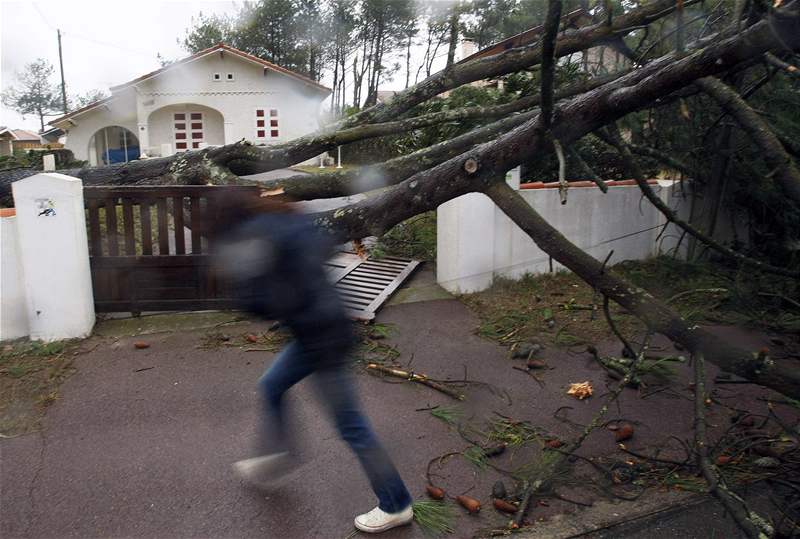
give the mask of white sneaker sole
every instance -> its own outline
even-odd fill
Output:
[[[354,522],[355,527],[362,532],[376,534],[401,526],[410,524],[413,520],[413,512],[408,516],[402,516],[398,515],[397,517],[379,526],[370,526],[360,523],[357,516]]]
[[[236,475],[244,481],[258,485],[268,484],[286,475],[294,469],[293,462],[293,458],[287,453],[278,453],[280,454],[268,455],[246,459],[235,462],[232,466]]]

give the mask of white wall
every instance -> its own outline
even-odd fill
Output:
[[[232,143],[242,139],[265,144],[285,142],[318,129],[320,106],[326,95],[291,77],[271,70],[265,70],[263,66],[242,59],[230,53],[215,53],[164,73],[157,77],[137,85],[137,107],[140,120],[147,118],[151,138],[149,145],[153,153],[159,152],[159,143],[154,142],[153,133],[161,120],[152,113],[166,106],[189,104],[205,106],[220,112],[224,119],[224,143]],[[256,141],[256,119],[255,112],[257,108],[273,108],[279,110],[279,137]],[[220,73],[223,80],[215,82],[212,77],[213,73]],[[234,73],[234,81],[225,80],[227,73]]]
[[[534,242],[483,194],[472,193],[458,198],[440,206],[437,212],[437,282],[453,293],[476,292],[490,287],[495,276],[518,278],[528,273],[543,273],[549,271],[549,256],[537,247]],[[520,190],[520,195],[545,219],[575,244],[601,261],[613,250],[609,265],[632,259],[642,259],[673,249],[680,234],[670,224],[658,243],[656,239],[666,220],[647,200],[643,200],[639,187],[635,186],[612,186],[605,195],[597,187],[580,187],[568,189],[568,204],[561,206],[558,190],[553,188]],[[685,217],[688,212],[689,200],[682,197],[679,183],[670,181],[660,181],[653,188],[663,200]],[[563,266],[553,261],[554,271]]]
[[[108,104],[108,109],[100,107],[74,117],[75,125],[58,125],[69,129],[65,146],[73,151],[77,159],[88,159],[87,149],[90,137],[99,129],[112,125],[127,127],[140,140],[142,152],[149,156],[160,155],[161,144],[167,142],[174,147],[171,118],[167,121],[164,107],[191,105],[207,107],[219,112],[224,119],[222,130],[217,129],[218,117],[213,118],[214,126],[206,142],[211,145],[232,143],[244,139],[260,144],[272,144],[288,141],[316,130],[322,102],[328,95],[292,77],[275,71],[227,52],[221,53],[216,52],[165,72],[158,76],[114,93],[115,99]],[[279,137],[256,141],[255,108],[273,108],[279,110]],[[212,77],[213,73],[220,73],[223,80],[215,82]],[[227,72],[234,74],[234,81],[226,81]]]
[[[153,156],[158,155],[161,144],[169,144],[174,151],[175,147],[174,128],[174,119],[173,114],[179,112],[187,113],[194,112],[199,112],[203,114],[203,126],[204,142],[209,145],[225,145],[224,134],[224,119],[221,113],[208,107],[194,104],[181,104],[168,106],[157,110],[150,115],[148,120],[149,130],[149,150],[146,155]],[[187,138],[186,142],[190,145],[193,141]],[[186,124],[192,123],[187,116]]]
[[[25,308],[31,339],[48,341],[89,336],[95,320],[84,205],[81,180],[56,173],[42,173],[13,183],[12,188],[16,212],[19,261],[24,275]]]
[[[8,340],[27,336],[29,332],[24,285],[24,277],[20,261],[17,241],[17,224],[16,217],[1,217],[0,223],[0,340]]]

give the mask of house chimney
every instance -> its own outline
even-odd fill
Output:
[[[475,41],[468,39],[463,39],[461,43],[461,60],[466,58],[477,52],[477,45]]]

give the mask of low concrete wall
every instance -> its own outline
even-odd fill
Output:
[[[518,278],[528,273],[542,273],[550,271],[550,258],[484,194],[472,193],[440,205],[437,214],[437,282],[452,293],[476,292],[490,287],[495,276]],[[545,219],[574,243],[599,260],[603,260],[613,250],[610,264],[632,259],[643,259],[673,250],[681,234],[670,224],[657,241],[666,220],[643,196],[636,185],[611,186],[605,195],[596,187],[574,187],[569,189],[567,205],[561,205],[558,190],[553,188],[519,190],[520,195]],[[658,181],[652,187],[667,204],[686,219],[689,209],[688,192],[683,192],[680,182]],[[563,267],[556,262],[552,262],[553,271]],[[508,182],[516,189],[513,181]]]
[[[0,340],[8,340],[27,336],[29,332],[24,287],[24,277],[19,256],[16,216],[0,217]]]

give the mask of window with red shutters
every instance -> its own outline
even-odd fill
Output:
[[[190,112],[186,113],[173,113],[174,129],[174,142],[176,151],[185,151],[189,149],[195,149],[199,148],[200,143],[204,142],[204,136],[203,113],[199,112]],[[186,121],[187,115],[191,121],[187,125]],[[187,138],[192,141],[190,147]]]
[[[256,139],[262,141],[268,138],[279,138],[279,113],[278,109],[266,109],[258,108],[255,112],[255,117],[256,121],[255,126]],[[267,126],[265,117],[269,116],[269,129],[265,129]]]

